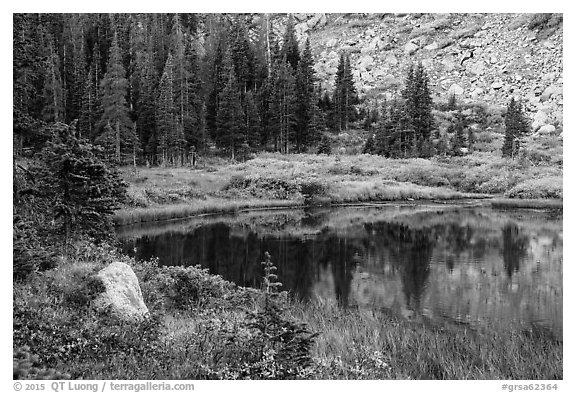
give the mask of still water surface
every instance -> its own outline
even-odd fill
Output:
[[[161,225],[124,227],[119,229],[124,251],[140,260],[157,257],[162,265],[200,265],[242,286],[260,287],[261,283],[263,253],[269,250],[284,289],[303,300],[317,299],[338,304],[342,307],[360,307],[390,312],[407,319],[462,324],[520,324],[528,328],[539,327],[562,340],[562,262],[563,240],[561,212],[543,211],[506,211],[458,206],[424,205],[414,206],[390,205],[381,207],[296,210],[201,218]]]

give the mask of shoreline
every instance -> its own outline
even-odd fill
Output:
[[[406,205],[417,205],[423,203],[444,204],[460,204],[464,201],[478,201],[479,204],[465,207],[490,207],[494,209],[563,209],[563,199],[519,199],[503,198],[496,196],[478,194],[474,196],[446,199],[439,198],[423,199],[402,199],[390,200],[386,199],[361,202],[341,202],[331,201],[316,203],[308,203],[297,200],[264,200],[260,199],[239,201],[228,200],[214,201],[208,206],[194,206],[192,201],[188,204],[178,204],[122,209],[117,211],[114,216],[114,223],[116,227],[120,227],[155,222],[167,222],[199,217],[213,216],[258,211],[268,211],[290,209],[318,208],[357,207],[382,206],[399,204]]]

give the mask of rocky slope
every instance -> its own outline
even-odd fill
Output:
[[[562,17],[558,15],[530,14],[295,14],[296,30],[300,40],[310,38],[316,62],[316,72],[325,88],[332,89],[340,53],[344,51],[350,53],[354,75],[360,95],[368,99],[394,96],[402,88],[407,68],[410,64],[421,61],[429,73],[433,97],[436,102],[445,102],[451,93],[456,94],[460,102],[482,102],[496,110],[502,110],[513,95],[522,101],[532,121],[533,131],[538,134],[562,132],[563,102],[563,42]],[[279,35],[283,30],[285,17],[275,17]]]

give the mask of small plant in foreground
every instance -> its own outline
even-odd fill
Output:
[[[312,363],[311,348],[318,333],[312,333],[305,324],[295,322],[283,317],[284,307],[278,297],[278,288],[282,286],[275,273],[277,269],[271,261],[270,254],[266,251],[264,264],[264,305],[263,309],[250,315],[249,327],[256,331],[252,341],[258,352],[257,361],[250,366],[249,373],[251,378],[274,379],[284,379],[295,378],[303,374]]]

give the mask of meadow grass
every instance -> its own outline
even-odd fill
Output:
[[[389,159],[372,155],[333,155],[260,153],[250,160],[240,163],[219,159],[199,168],[138,168],[136,172],[131,168],[122,168],[123,177],[128,183],[129,204],[115,214],[115,222],[120,225],[173,219],[212,213],[228,213],[251,208],[300,206],[304,204],[326,205],[389,201],[424,200],[449,200],[497,196],[521,199],[562,199],[562,165],[533,165],[526,161],[504,159],[489,153],[476,153],[463,157],[424,159]]]

